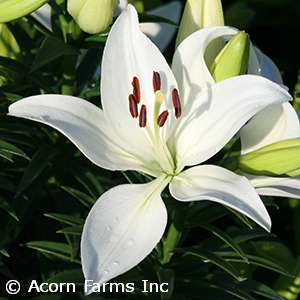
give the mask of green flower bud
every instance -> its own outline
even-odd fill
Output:
[[[292,139],[290,140],[286,140],[271,144],[248,153],[240,157],[238,163],[239,169],[246,173],[251,174],[257,175],[274,176],[285,176],[294,177],[300,175],[300,139]]]
[[[245,31],[240,31],[226,44],[217,56],[210,67],[210,71],[213,77],[216,82],[235,76],[241,75],[246,73],[248,67],[250,48],[250,40],[249,35],[244,32]]]
[[[114,9],[116,8],[119,2],[118,0],[68,0],[67,9],[69,13],[75,20],[81,29],[86,32],[92,34],[102,32],[108,28],[112,21]]]
[[[21,51],[19,46],[14,36],[6,24],[0,24],[0,56],[6,57],[15,60],[22,60]],[[19,73],[14,72],[9,69],[2,66],[0,66],[0,87],[3,83],[3,81],[7,82],[9,77],[12,80],[17,81],[21,77]]]
[[[0,23],[5,23],[19,18],[29,14],[34,11],[36,10],[50,0],[0,0]]]
[[[221,2],[220,0],[187,0],[184,10],[179,29],[176,42],[176,47],[187,37],[194,32],[202,28],[213,26],[224,26],[224,17]]]

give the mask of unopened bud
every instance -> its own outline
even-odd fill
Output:
[[[274,176],[285,176],[294,177],[300,175],[300,139],[290,139],[271,144],[248,153],[240,157],[238,163],[239,169],[246,173],[251,174],[257,175]]]
[[[36,10],[50,0],[3,0],[1,1],[0,2],[0,23],[5,23],[22,17],[31,13],[32,12]]]
[[[210,71],[213,77],[216,82],[232,77],[240,75],[245,74],[247,70],[249,61],[250,45],[250,40],[249,35],[242,31],[240,31],[226,44],[217,56],[210,67]]]
[[[179,29],[176,42],[176,47],[187,37],[194,32],[200,29],[212,26],[224,26],[224,18],[221,1],[219,0],[187,0],[184,10]]]
[[[67,9],[69,13],[75,20],[81,29],[86,32],[92,34],[98,33],[102,32],[108,28],[112,21],[114,9],[116,8],[119,2],[118,0],[68,0]]]

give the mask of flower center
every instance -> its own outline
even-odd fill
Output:
[[[132,82],[133,89],[133,93],[128,96],[129,104],[129,110],[132,118],[139,118],[139,126],[142,128],[146,127],[147,123],[147,108],[145,104],[141,104],[141,95],[139,79],[134,75]],[[169,116],[169,111],[165,110],[159,113],[161,105],[165,99],[165,93],[161,89],[161,78],[159,73],[153,70],[153,79],[152,81],[155,98],[154,115],[156,119],[156,122],[159,127],[163,127]],[[174,114],[177,119],[181,116],[181,104],[179,95],[178,91],[175,87],[172,91],[172,101],[174,109]],[[138,109],[140,105],[140,110]]]
[[[174,161],[167,146],[164,134],[164,130],[162,133],[159,129],[163,127],[170,118],[170,109],[161,110],[162,103],[166,100],[166,94],[161,88],[161,77],[159,72],[153,71],[152,82],[154,95],[153,116],[153,120],[154,124],[146,125],[151,121],[147,117],[149,113],[147,110],[148,109],[146,104],[142,103],[142,98],[140,84],[138,77],[134,76],[132,82],[133,92],[128,96],[129,106],[129,111],[132,118],[138,119],[139,128],[145,128],[152,146],[153,151],[152,155],[155,162],[163,173],[173,176],[175,168],[176,169]],[[175,118],[177,119],[181,117],[181,104],[179,94],[177,89],[173,88],[171,95]]]

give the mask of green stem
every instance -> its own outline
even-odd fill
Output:
[[[160,260],[160,263],[163,265],[168,263],[171,259],[174,253],[172,252],[174,248],[176,248],[182,236],[183,231],[184,227],[184,223],[186,216],[187,211],[186,208],[182,209],[173,211],[173,216],[172,221],[169,226],[167,233],[162,239],[163,249],[163,256]]]
[[[76,55],[70,55],[65,57],[65,63],[63,77],[62,90],[62,94],[69,95],[73,95],[76,87],[75,84],[76,65],[78,56]]]

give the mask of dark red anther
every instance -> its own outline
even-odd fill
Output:
[[[157,119],[157,123],[159,127],[163,127],[168,117],[169,113],[166,109],[165,111],[164,111],[159,115]]]
[[[296,98],[300,98],[300,92],[298,92],[295,94]]]
[[[146,105],[143,104],[141,107],[139,117],[139,126],[142,128],[146,127],[147,119],[147,114]]]
[[[133,118],[137,118],[138,116],[138,108],[136,98],[133,94],[130,94],[129,97],[129,107],[130,113]]]
[[[132,83],[133,89],[133,94],[135,97],[137,101],[138,104],[140,101],[140,88],[139,79],[135,76],[134,75]]]
[[[181,115],[181,104],[179,96],[178,91],[175,87],[172,91],[172,99],[173,105],[175,109],[175,117],[178,119]]]
[[[158,72],[154,71],[153,72],[153,86],[154,92],[155,92],[161,89],[161,81],[160,74]]]

